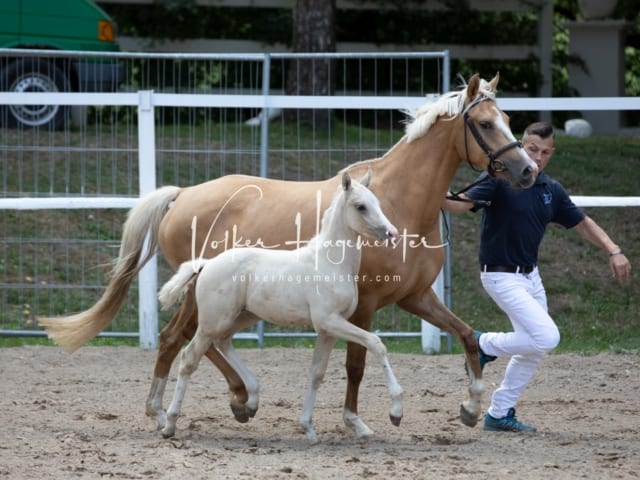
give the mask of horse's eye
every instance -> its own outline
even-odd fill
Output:
[[[480,121],[479,124],[481,127],[482,128],[486,130],[489,130],[493,128],[493,126],[492,122],[488,121]]]
[[[365,205],[361,204],[356,204],[355,207],[358,211],[363,212],[365,212],[367,209]]]

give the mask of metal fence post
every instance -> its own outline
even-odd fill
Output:
[[[264,103],[260,116],[261,121],[260,150],[260,176],[264,178],[268,177],[268,149],[269,143],[268,139],[269,127],[269,108],[267,102],[270,92],[270,62],[271,58],[269,54],[265,54],[263,61],[262,92]],[[258,345],[260,349],[264,347],[264,320],[260,320],[257,326]]]
[[[432,354],[439,353],[441,349],[441,338],[442,334],[439,328],[431,324],[426,320],[422,318],[421,327],[421,341],[423,353]],[[444,303],[445,299],[445,268],[441,269],[432,286],[432,288],[440,300]],[[441,240],[442,242],[443,222],[443,215],[441,214],[439,218],[441,235]],[[445,240],[443,243],[447,243]]]
[[[269,113],[268,100],[270,93],[270,55],[265,53],[263,63],[262,92],[264,103],[260,116],[261,122],[260,153],[260,177],[268,177],[268,148],[269,144],[268,140],[269,126]]]
[[[139,91],[138,112],[138,138],[139,160],[139,194],[141,198],[156,189],[155,128],[154,121],[153,90]],[[158,315],[156,298],[157,294],[157,259],[155,254],[141,270],[138,277],[139,287],[139,340],[141,348],[158,348]]]

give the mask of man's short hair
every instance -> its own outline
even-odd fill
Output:
[[[550,137],[555,138],[555,134],[553,126],[547,122],[534,122],[525,129],[523,138],[525,138],[529,135],[534,135],[538,136],[543,139],[549,138]]]

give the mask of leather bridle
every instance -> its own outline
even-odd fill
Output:
[[[490,177],[494,177],[496,173],[504,171],[508,167],[498,158],[504,153],[514,148],[522,148],[521,141],[515,141],[505,145],[493,152],[487,144],[469,115],[469,111],[482,102],[492,100],[489,96],[484,96],[472,102],[466,110],[463,116],[464,122],[464,138],[466,159],[471,168],[478,171],[474,166],[469,157],[467,129],[470,131],[477,143],[489,160],[489,164],[487,170],[488,176],[482,176],[476,181],[457,192],[450,192],[447,196],[448,199],[458,201],[475,203],[478,207],[491,205],[489,201],[473,201],[459,197],[460,195]]]
[[[464,134],[465,152],[467,160],[471,168],[475,169],[469,158],[467,134],[467,129],[470,131],[479,146],[489,159],[489,164],[487,170],[490,176],[495,176],[496,173],[506,170],[506,166],[499,158],[501,155],[514,148],[522,148],[521,141],[515,141],[505,145],[495,151],[491,150],[485,141],[472,120],[469,115],[470,110],[482,102],[492,100],[490,97],[484,96],[474,101],[466,110],[463,116],[465,125]]]

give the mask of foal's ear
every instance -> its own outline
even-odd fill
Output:
[[[348,191],[351,187],[351,178],[347,171],[346,170],[343,174],[342,179],[342,186],[345,191]]]
[[[359,182],[360,183],[364,186],[368,188],[370,184],[372,176],[372,170],[369,166],[366,173]]]

